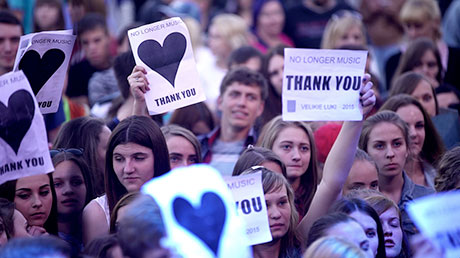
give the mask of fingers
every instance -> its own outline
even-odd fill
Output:
[[[139,66],[135,66],[132,73],[127,78],[131,88],[133,92],[133,94],[137,94],[136,91],[139,91],[145,94],[146,92],[150,90],[149,86],[149,83],[146,77],[146,71],[144,67]]]
[[[31,226],[28,233],[32,236],[40,236],[46,234],[48,234],[44,228],[37,226]]]

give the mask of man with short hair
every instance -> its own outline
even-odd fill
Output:
[[[222,175],[227,176],[231,175],[235,164],[242,151],[250,144],[255,144],[257,137],[253,128],[256,120],[262,113],[264,108],[264,102],[268,95],[268,88],[266,80],[260,73],[244,68],[238,68],[228,72],[221,84],[220,91],[220,95],[218,99],[218,110],[222,112],[220,125],[207,135],[200,137],[200,141],[202,146],[203,160],[220,171]]]
[[[70,67],[68,85],[66,92],[67,96],[78,102],[88,104],[88,88],[89,80],[95,72],[100,72],[109,69],[112,65],[112,58],[110,52],[110,37],[104,17],[98,14],[91,13],[84,16],[77,24],[77,36],[82,48],[85,58],[84,60]]]
[[[16,55],[19,45],[20,38],[22,34],[23,30],[22,26],[19,20],[10,12],[5,10],[1,10],[0,13],[0,76],[13,70],[14,63]]]

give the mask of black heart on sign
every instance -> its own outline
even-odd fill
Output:
[[[187,200],[180,197],[175,198],[173,202],[173,209],[174,215],[179,224],[198,237],[213,251],[216,256],[218,255],[219,244],[226,217],[226,208],[221,198],[216,194],[212,192],[205,192],[201,199],[201,207],[194,208]]]
[[[141,43],[138,48],[138,55],[143,62],[153,70],[170,82],[173,87],[175,86],[175,78],[181,61],[185,53],[186,47],[186,38],[181,33],[175,32],[168,35],[164,40],[163,47],[155,40],[147,40]]]
[[[20,62],[18,68],[23,71],[27,78],[30,84],[35,95],[39,92],[42,87],[57,70],[61,65],[64,61],[65,55],[63,51],[59,49],[51,49],[46,51],[42,58],[40,56],[38,52],[34,50],[30,50],[25,53]]]
[[[22,140],[32,124],[33,116],[34,118],[35,107],[33,98],[29,92],[25,90],[18,90],[11,95],[8,101],[8,108],[0,101],[0,138],[3,138],[11,147],[17,155]]]

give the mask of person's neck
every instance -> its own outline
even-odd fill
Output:
[[[130,95],[120,107],[118,111],[117,112],[117,117],[119,121],[121,121],[126,118],[132,115],[133,111],[132,112],[133,108],[134,99],[131,94]]]
[[[278,45],[280,42],[278,35],[271,35],[266,32],[266,31],[259,29],[257,30],[257,34],[259,37],[269,48]]]
[[[398,204],[402,194],[402,189],[404,184],[404,180],[402,175],[402,171],[401,173],[398,173],[398,175],[389,177],[385,176],[379,176],[379,188],[380,192],[381,192],[392,200],[397,204]]]
[[[219,139],[224,142],[236,142],[238,141],[245,140],[249,134],[250,128],[244,128],[239,130],[230,126],[221,126],[221,130],[220,134]]]
[[[280,250],[281,246],[281,242],[278,238],[278,240],[273,241],[263,244],[261,244],[253,246],[253,257],[256,258],[268,258],[279,257]]]
[[[313,0],[305,0],[303,1],[305,6],[314,11],[317,13],[324,13],[330,10],[337,5],[337,4],[336,0],[329,0],[325,3],[321,5],[319,5]]]
[[[289,183],[290,181],[291,186],[295,193],[296,190],[297,192],[298,187],[299,189],[300,183],[300,177],[299,177],[292,179],[288,179]]]
[[[405,165],[404,170],[414,183],[421,185],[425,185],[425,177],[422,166],[422,161],[414,157],[415,158],[408,158]]]
[[[58,231],[68,235],[71,235],[81,237],[82,235],[82,226],[81,228],[82,222],[82,218],[81,213],[77,213],[79,214],[62,215],[58,215]]]
[[[109,59],[104,62],[100,64],[93,64],[90,62],[91,65],[95,68],[99,70],[105,70],[111,67],[112,63],[111,59]]]

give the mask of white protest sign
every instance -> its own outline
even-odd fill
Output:
[[[359,91],[361,87],[364,70],[367,59],[367,51],[335,50],[301,49],[285,48],[282,99],[282,110],[283,120],[292,121],[343,121],[348,120],[355,121],[362,120],[361,108],[359,104]]]
[[[22,71],[17,72],[10,72],[0,77],[0,184],[10,180],[32,175],[48,173],[54,170],[49,153],[47,137],[44,121],[39,109],[33,93],[25,75]]]
[[[408,212],[413,221],[424,235],[428,237],[446,251],[446,258],[460,258],[460,191],[451,191],[453,192],[440,193],[417,199],[408,204]]]
[[[62,31],[51,31],[28,34],[21,37],[20,44],[15,60],[14,71],[22,70],[27,77],[38,102],[38,105],[42,114],[55,113],[58,109],[63,89],[70,60],[76,37],[71,30],[66,30]]]
[[[135,60],[137,65],[143,66],[147,71],[147,78],[150,84],[151,90],[145,94],[147,107],[151,115],[164,113],[175,109],[197,103],[205,100],[205,96],[197,70],[189,34],[186,26],[180,18],[171,18],[169,19],[142,26],[128,31],[128,36]]]
[[[157,202],[161,209],[169,240],[182,257],[200,257],[204,258],[219,257],[253,257],[244,232],[244,223],[237,214],[232,196],[218,171],[207,165],[195,165],[176,169],[162,176],[149,181],[141,188],[142,192],[151,195]]]
[[[225,178],[228,187],[231,191],[237,207],[239,215],[243,218],[246,223],[246,234],[249,240],[249,245],[254,245],[268,242],[272,240],[272,238],[268,220],[267,210],[262,185],[261,171],[256,173],[252,174]]]

